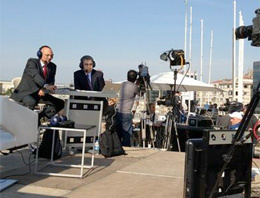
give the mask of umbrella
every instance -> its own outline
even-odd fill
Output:
[[[178,73],[177,75],[176,86],[176,91],[222,91],[221,89],[217,88],[212,85],[196,80],[192,78],[186,77],[183,80],[184,75]],[[150,83],[153,89],[156,90],[170,90],[172,86],[172,89],[175,89],[173,88],[174,84],[174,73],[172,72],[163,72],[165,73],[161,73],[151,76],[150,79]]]

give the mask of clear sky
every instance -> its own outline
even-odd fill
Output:
[[[43,0],[0,0],[0,80],[10,80],[15,77],[21,76],[28,58],[36,57],[36,53],[41,45],[50,45],[55,53],[53,61],[58,67],[56,78],[56,83],[73,83],[73,72],[79,69],[79,60],[84,54],[93,56],[97,64],[96,69],[103,70],[105,79],[111,79],[117,81],[126,79],[126,74],[129,69],[137,69],[140,62],[145,62],[149,68],[150,76],[160,72],[170,71],[168,63],[162,61],[159,57],[162,52],[169,49],[184,49],[184,33],[185,5],[184,0]],[[208,71],[210,48],[210,30],[214,31],[212,67],[212,80],[232,77],[232,38],[233,16],[233,0],[188,0],[188,7],[192,6],[193,11],[192,44],[192,70],[200,73],[200,20],[204,19],[204,72],[203,81],[208,82]],[[255,16],[255,10],[260,7],[260,0],[237,0],[237,12],[242,11],[245,25],[252,25],[252,20]],[[245,44],[244,70],[251,69],[254,61],[260,61],[260,48],[250,46],[251,42],[246,39]],[[188,25],[187,46],[187,54],[189,57],[189,27]]]

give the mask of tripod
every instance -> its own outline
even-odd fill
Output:
[[[172,135],[172,131],[173,129],[176,139],[177,143],[178,151],[181,152],[180,146],[180,142],[178,134],[176,121],[177,117],[178,108],[173,97],[174,94],[175,96],[176,90],[176,83],[178,71],[176,68],[174,71],[174,85],[171,85],[171,96],[172,112],[169,112],[167,115],[165,130],[164,135],[165,133],[165,140],[164,138],[163,148],[169,150],[171,150],[173,146],[171,143],[173,139]],[[174,88],[172,94],[172,87]],[[171,66],[170,67],[171,69]]]
[[[155,136],[154,133],[151,121],[150,122],[150,117],[147,115],[150,115],[150,110],[148,106],[148,100],[147,95],[148,85],[149,83],[144,79],[143,78],[144,85],[144,89],[141,88],[140,93],[140,97],[142,97],[144,102],[144,108],[141,112],[141,138],[143,142],[143,148],[145,148],[145,142],[147,138],[146,135],[146,128],[148,123],[150,135],[150,140],[149,140],[153,147],[154,148],[155,148],[154,139]],[[150,84],[149,87],[151,88]]]

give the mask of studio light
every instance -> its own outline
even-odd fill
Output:
[[[184,51],[182,50],[176,50],[170,49],[172,50],[169,50],[160,55],[160,59],[166,61],[170,60],[170,65],[173,66],[179,66],[179,65],[181,66],[185,64],[185,62]]]

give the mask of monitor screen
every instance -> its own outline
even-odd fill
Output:
[[[184,193],[186,198],[198,197],[203,198],[208,198],[211,192],[219,174],[225,162],[224,158],[232,145],[232,139],[237,131],[223,130],[211,130],[205,129],[203,132],[203,138],[199,139],[191,139],[186,142],[185,178]],[[252,149],[252,142],[250,138],[244,144],[237,146],[230,162],[226,167],[222,175],[216,191],[213,197],[218,197],[228,195],[233,195],[243,193],[250,196],[251,184]]]

